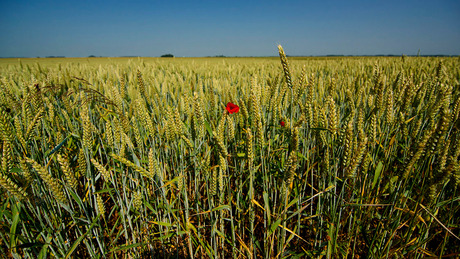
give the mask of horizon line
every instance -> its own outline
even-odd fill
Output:
[[[201,56],[175,56],[171,57],[153,56],[124,55],[118,56],[99,56],[91,55],[89,56],[38,56],[34,57],[28,56],[18,56],[4,57],[0,57],[0,59],[22,58],[26,59],[41,58],[162,58],[166,59],[171,58],[268,58],[279,57],[278,55],[258,56],[229,56],[223,55]],[[455,54],[451,55],[447,54],[410,54],[366,54],[356,55],[334,54],[327,54],[323,55],[287,55],[287,57],[400,57],[404,56],[409,57],[456,57],[460,56],[460,54]]]

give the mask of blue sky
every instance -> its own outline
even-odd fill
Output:
[[[52,56],[85,57],[90,55],[105,56],[158,56],[169,53],[179,56],[273,56],[277,55],[277,45],[281,44],[288,55],[318,55],[339,54],[348,55],[403,54],[414,55],[419,49],[424,55],[437,54],[460,55],[460,1],[415,1],[411,0],[387,1],[270,1],[224,1],[86,1],[44,1],[0,0],[0,57],[21,57]]]

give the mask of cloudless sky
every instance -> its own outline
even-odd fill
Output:
[[[403,0],[371,1],[280,1],[225,0],[201,1],[141,1],[70,0],[50,1],[0,0],[0,57],[23,57],[52,56],[85,57],[90,55],[103,56],[158,56],[169,53],[179,56],[277,56],[277,45],[281,44],[288,55],[320,55],[337,54],[350,55],[400,54],[414,55],[420,50],[421,55],[439,54],[460,55],[460,0],[446,1]]]

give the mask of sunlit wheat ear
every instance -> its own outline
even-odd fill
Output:
[[[443,141],[442,145],[442,149],[435,162],[434,167],[433,174],[431,179],[431,184],[443,184],[447,182],[451,176],[452,172],[454,168],[454,165],[449,157],[449,152],[451,139],[447,139],[446,141]]]
[[[21,200],[25,198],[27,195],[24,189],[15,183],[10,179],[8,175],[10,172],[12,166],[11,163],[12,163],[11,158],[11,147],[8,141],[4,140],[3,143],[2,165],[2,169],[0,172],[0,185],[4,188],[9,192]],[[27,180],[28,173],[24,174]]]
[[[279,115],[281,115],[281,111],[286,110],[287,100],[291,101],[290,100],[287,96],[286,91],[287,93],[289,88],[287,84],[282,84],[278,94],[274,105],[274,109],[278,110]]]
[[[156,132],[152,119],[152,118],[149,112],[145,106],[143,105],[142,104],[141,115],[142,119],[144,123],[144,127],[147,127],[148,130],[150,135],[151,136],[153,137]]]
[[[298,120],[294,123],[293,128],[302,128],[302,127],[306,120],[305,113],[302,112]],[[290,122],[285,124],[290,125]],[[288,120],[289,119],[286,119],[286,123]]]
[[[32,166],[53,193],[55,198],[61,203],[65,204],[67,201],[65,194],[62,189],[62,187],[59,183],[57,179],[53,178],[50,172],[45,168],[32,159],[28,158],[24,158],[28,163],[32,165]]]
[[[109,171],[102,165],[99,163],[93,158],[91,158],[91,162],[97,169],[100,172],[103,177],[105,181],[110,181],[111,177],[110,177],[111,175]]]
[[[83,149],[80,149],[79,151],[77,160],[78,164],[78,172],[79,172],[81,176],[86,176],[87,170],[87,165],[85,155]]]
[[[443,171],[446,167],[448,157],[450,149],[451,139],[452,138],[450,138],[442,142],[440,151],[437,159],[438,161],[438,170]]]
[[[130,132],[131,128],[130,120],[126,114],[121,114],[120,116],[120,120],[122,128],[122,133],[128,134]]]
[[[416,93],[416,87],[414,83],[412,81],[408,81],[407,84],[405,91],[405,93],[403,98],[403,102],[402,109],[400,109],[404,111],[408,110],[409,105],[411,104]]]
[[[288,161],[285,167],[285,176],[284,180],[286,184],[286,188],[290,189],[290,187],[293,181],[295,176],[295,172],[297,168],[297,155],[295,151],[291,151],[289,155]]]
[[[101,194],[96,194],[96,203],[97,213],[99,216],[100,214],[102,218],[105,218],[105,209],[104,202],[101,196],[99,195]]]
[[[115,105],[115,109],[119,112],[123,112],[123,102],[121,94],[119,92],[118,87],[114,86],[112,88],[112,92],[113,98],[112,96]]]
[[[21,110],[21,114],[24,126],[25,127],[31,121],[32,117],[30,107],[30,101],[31,95],[27,91],[28,88],[25,88],[24,93],[24,98],[22,99]]]
[[[207,100],[209,103],[208,109],[213,110],[215,110],[217,108],[216,101],[216,97],[214,93],[214,88],[213,90],[212,88],[207,91],[208,95],[207,93]]]
[[[235,116],[228,116],[227,121],[227,127],[228,131],[227,136],[228,136],[228,140],[233,140],[235,137],[235,125],[233,117]]]
[[[335,102],[332,96],[330,95],[329,94],[327,101],[327,109],[329,113],[328,120],[328,124],[329,128],[334,136],[337,134],[338,125],[338,121],[337,110]]]
[[[436,199],[439,194],[439,188],[440,188],[439,184],[432,184],[428,186],[427,199],[428,203],[430,203],[436,200]]]
[[[356,127],[358,131],[358,140],[361,140],[365,138],[365,133],[364,116],[365,116],[363,106],[360,106],[358,109],[358,114],[356,120]]]
[[[114,148],[114,139],[113,135],[112,126],[110,120],[106,122],[105,129],[105,135],[107,142],[109,146],[109,147]]]
[[[384,85],[382,81],[379,81],[377,86],[376,93],[375,105],[378,110],[379,114],[382,114],[379,112],[383,111],[384,97]]]
[[[143,201],[142,197],[143,198],[141,193],[137,191],[133,191],[132,196],[133,194],[133,205],[135,209],[139,211],[140,210],[142,209]]]
[[[453,107],[452,112],[451,122],[456,122],[460,117],[459,118],[460,114],[460,98],[458,98],[455,102]]]
[[[211,169],[211,155],[207,154],[209,155],[203,155],[205,156],[202,160],[200,164],[200,168],[201,168],[200,172],[204,177],[208,177]]]
[[[438,153],[438,150],[443,147],[437,143],[442,139],[448,128],[449,121],[450,117],[450,115],[449,111],[447,107],[444,107],[441,111],[440,117],[436,127],[436,129],[432,137],[429,142],[428,147],[430,154]]]
[[[214,134],[215,141],[220,154],[225,157],[229,156],[228,155],[228,152],[224,141],[225,125],[226,119],[228,115],[227,112],[224,112],[222,117],[221,118],[217,127],[217,131]]]
[[[194,95],[194,103],[193,101],[194,114],[196,122],[194,125],[196,127],[195,130],[196,133],[199,139],[201,139],[203,138],[205,133],[204,128],[205,124],[203,112],[201,102],[201,98],[200,98],[198,93],[195,92]]]
[[[26,183],[30,183],[34,180],[34,176],[30,171],[28,166],[25,160],[23,159],[19,159],[20,165],[20,169],[21,167],[23,177],[26,179]]]
[[[214,166],[211,170],[212,175],[211,176],[208,181],[210,186],[209,185],[209,189],[210,195],[215,196],[217,192],[217,186],[218,174],[216,166],[215,168]]]
[[[137,72],[137,76],[138,84],[139,94],[140,92],[141,96],[146,97],[146,91],[144,83],[142,76],[142,74],[138,68]]]
[[[408,138],[409,136],[408,126],[406,122],[406,118],[403,112],[401,112],[400,111],[398,120],[400,121],[400,125],[398,126],[402,129],[401,130],[403,137]],[[370,130],[370,127],[369,128]]]
[[[26,198],[27,196],[27,194],[23,188],[19,186],[10,179],[7,175],[2,172],[0,172],[0,186],[1,186],[10,193],[15,196],[19,199],[22,200]]]
[[[223,195],[224,187],[224,174],[226,173],[227,167],[227,162],[225,158],[223,156],[219,155],[219,174],[218,178],[219,190],[219,194],[222,195]]]
[[[418,135],[422,129],[422,124],[424,120],[425,119],[421,116],[417,116],[419,117],[414,119],[416,120],[415,125],[411,129],[410,137],[414,139],[418,137]]]
[[[370,118],[370,123],[368,135],[370,136],[370,140],[371,144],[372,144],[376,143],[377,139],[377,115],[374,113],[373,113]]]
[[[0,130],[1,138],[11,144],[14,139],[14,137],[12,129],[10,123],[10,115],[2,108],[0,108]]]
[[[242,124],[245,125],[249,120],[249,116],[247,108],[243,98],[240,98],[239,105],[241,109],[241,111],[243,122]]]
[[[246,148],[248,164],[249,169],[251,170],[254,159],[253,142],[253,136],[250,128],[246,129]]]
[[[293,85],[292,84],[291,75],[287,58],[285,53],[281,45],[278,45],[278,49],[280,58],[284,73],[287,85],[291,89]]]
[[[385,118],[386,122],[388,125],[392,125],[394,120],[394,107],[393,92],[390,88],[389,91],[387,95],[387,97],[385,109]]]
[[[28,147],[27,146],[27,144],[24,138],[22,127],[19,117],[20,116],[15,116],[14,119],[14,126],[16,134],[16,136],[23,147],[24,148]]]
[[[405,164],[402,175],[403,178],[408,178],[414,166],[419,159],[425,154],[425,150],[427,146],[427,144],[430,138],[434,132],[434,129],[430,129],[425,131],[425,133],[418,143],[417,148],[416,150],[412,151],[412,152],[408,157]]]
[[[125,155],[126,149],[126,137],[125,139],[124,134],[126,133],[122,132],[122,136],[121,140],[120,145],[119,155],[122,157],[126,156]]]
[[[92,131],[92,127],[91,122],[89,116],[89,109],[87,105],[83,105],[81,109],[80,116],[81,116],[83,132],[83,137],[82,144],[84,148],[90,149],[92,146],[93,140]]]
[[[368,140],[369,139],[365,138],[364,139],[360,141],[357,149],[356,153],[352,159],[346,171],[346,177],[349,178],[356,178],[356,176],[358,168],[362,161],[366,152],[366,147]]]
[[[153,179],[154,175],[150,172],[146,170],[140,166],[137,165],[123,157],[112,153],[108,154],[113,158],[117,160],[127,166],[131,168],[139,173],[143,176],[150,179]]]
[[[143,141],[141,137],[141,136],[138,124],[136,118],[137,117],[132,117],[131,121],[133,132],[134,130],[134,134],[136,142],[136,146],[139,148],[143,147],[144,146]]]
[[[123,132],[122,135],[123,142],[122,143],[123,145],[127,145],[129,148],[134,149],[134,145],[131,139],[127,134]]]
[[[318,123],[319,121],[318,127],[326,129],[328,128],[326,115],[325,110],[323,107],[318,107]],[[325,144],[327,143],[326,138],[326,133],[324,130],[317,131],[317,133],[318,133],[322,143]]]
[[[41,87],[39,83],[35,83],[33,86],[33,100],[32,98],[33,104],[35,109],[38,109],[43,108],[43,103]]]
[[[436,75],[435,73],[436,78],[440,81],[443,75],[443,62],[444,61],[440,60],[436,68]]]
[[[223,138],[224,136],[226,125],[227,117],[230,115],[226,112],[224,112],[218,124],[216,134],[220,137],[218,138]]]
[[[155,175],[159,178],[157,179],[161,179],[160,170],[158,163],[154,155],[153,149],[151,148],[150,147],[148,156],[149,160],[149,171],[151,175]]]
[[[182,107],[183,113],[185,118],[191,118],[191,117],[193,114],[193,102],[192,97],[191,97],[187,95],[185,96],[181,96],[180,100],[180,106]]]
[[[434,99],[432,105],[430,105],[428,116],[427,116],[429,120],[431,123],[435,123],[435,120],[436,116],[441,109],[442,109],[443,105],[444,105],[442,101],[439,100],[442,99],[438,96],[437,98],[432,98]]]
[[[1,101],[3,102],[0,103],[8,104],[8,107],[13,109],[15,110],[19,108],[20,108],[21,105],[16,96],[11,90],[12,90],[14,86],[5,80],[3,78],[0,82],[0,90],[3,94],[5,99]]]
[[[64,117],[65,121],[65,125],[73,132],[75,131],[73,123],[71,123],[72,121],[69,116],[66,110],[62,109],[61,108],[61,112]],[[70,112],[70,109],[69,110]]]
[[[174,121],[173,123],[175,127],[175,133],[179,136],[180,136],[185,133],[184,132],[185,130],[183,126],[183,122],[182,122],[178,107],[176,107],[176,109],[174,111]]]
[[[167,112],[167,117],[165,125],[166,129],[165,128],[167,140],[171,140],[174,139],[176,135],[176,131],[174,113],[172,112],[172,108],[169,108]]]
[[[316,79],[315,74],[311,74],[307,83],[306,87],[306,91],[305,102],[311,104],[312,102],[315,98],[315,89]]]
[[[264,143],[264,135],[262,121],[260,114],[260,112],[257,112],[258,116],[254,117],[256,118],[256,134],[257,142],[260,144],[258,145],[263,145]]]
[[[250,104],[249,110],[251,114],[253,114],[258,110],[259,106],[259,101],[260,92],[259,85],[257,82],[257,77],[255,76],[251,79],[250,92]]]
[[[184,135],[181,135],[181,139],[185,142],[188,147],[193,149],[194,147],[194,145],[191,140]]]
[[[57,159],[60,165],[65,177],[66,182],[69,186],[75,190],[77,189],[78,184],[77,179],[76,179],[74,174],[69,165],[68,159],[58,154],[57,157]]]
[[[350,105],[349,106],[350,114],[349,116],[350,120],[353,120],[355,116],[356,112],[356,106],[353,93],[352,92],[350,89],[346,89],[346,104]],[[368,98],[372,98],[371,96]],[[368,102],[369,104],[369,101]]]

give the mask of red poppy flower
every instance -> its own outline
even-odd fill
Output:
[[[285,122],[284,121],[280,121],[280,125],[283,127],[285,127]]]
[[[228,103],[227,104],[226,109],[229,113],[230,114],[237,113],[239,110],[239,106],[236,105],[230,102]]]

